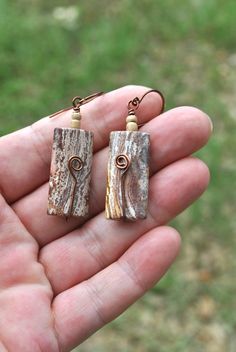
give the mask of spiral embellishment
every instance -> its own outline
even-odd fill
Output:
[[[126,173],[130,165],[131,161],[129,157],[125,154],[121,154],[117,156],[115,160],[116,167],[121,170],[120,179],[121,198],[121,206],[123,214],[125,214],[126,202],[125,187],[125,183]]]
[[[125,171],[129,168],[130,164],[130,158],[125,154],[121,154],[116,157],[115,162],[117,168],[122,170]]]
[[[81,158],[77,156],[73,156],[69,159],[68,164],[70,172],[74,178],[74,174],[73,171],[80,171],[83,167],[83,162]]]
[[[83,162],[81,158],[77,156],[71,156],[68,162],[68,167],[71,174],[74,180],[74,184],[73,188],[71,201],[69,211],[69,217],[72,212],[74,202],[75,198],[76,187],[77,185],[77,180],[76,176],[74,172],[76,172],[80,171],[83,167]]]

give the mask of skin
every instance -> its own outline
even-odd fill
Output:
[[[69,351],[101,327],[115,318],[160,280],[177,256],[180,246],[180,237],[176,230],[165,225],[200,196],[206,188],[209,180],[209,171],[204,163],[190,155],[206,144],[211,133],[212,125],[208,116],[196,108],[190,107],[179,107],[159,115],[161,108],[161,100],[158,94],[152,93],[145,98],[137,112],[139,123],[146,123],[141,129],[151,133],[150,189],[148,219],[132,223],[109,221],[104,218],[104,206],[109,135],[110,131],[124,129],[127,112],[126,106],[128,101],[136,96],[141,97],[149,88],[138,86],[127,86],[99,97],[82,107],[82,128],[94,131],[94,154],[90,201],[90,217],[85,223],[73,218],[66,223],[65,219],[46,215],[48,184],[53,128],[58,127],[68,127],[70,122],[70,110],[52,119],[45,118],[28,127],[6,136],[0,138],[0,191],[0,351],[48,352]]]

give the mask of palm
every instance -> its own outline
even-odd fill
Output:
[[[194,108],[180,108],[172,110],[156,118],[160,110],[160,99],[154,95],[148,97],[139,112],[140,122],[146,122],[144,129],[151,132],[151,169],[149,214],[147,220],[134,223],[106,221],[103,214],[106,176],[107,145],[110,131],[122,129],[126,112],[126,102],[136,96],[141,96],[146,89],[142,87],[126,87],[98,98],[83,108],[82,128],[95,131],[95,150],[91,190],[91,218],[83,224],[72,218],[67,222],[61,218],[47,216],[46,212],[52,131],[55,126],[68,126],[70,113],[66,113],[52,120],[46,118],[27,128],[0,139],[0,185],[2,193],[0,204],[0,288],[0,351],[68,351],[78,344],[103,325],[117,316],[161,278],[177,255],[179,247],[179,236],[175,230],[163,225],[194,201],[206,188],[208,180],[208,170],[202,162],[188,156],[205,144],[210,134],[210,124],[206,115]]]

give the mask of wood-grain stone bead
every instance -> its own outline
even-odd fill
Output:
[[[149,153],[150,137],[148,133],[143,132],[121,131],[116,131],[110,133],[110,141],[108,167],[107,187],[106,196],[106,208],[105,210],[107,218],[116,220],[125,219],[134,221],[134,220],[146,218],[147,214],[148,196],[149,172]],[[125,165],[126,157],[130,162],[127,169],[117,168],[117,159],[122,167]]]
[[[56,128],[54,131],[54,135],[49,185],[48,211],[47,211],[49,215],[58,215],[67,217],[72,216],[85,218],[88,216],[89,206],[89,188],[90,184],[92,160],[93,146],[93,133],[89,131],[85,131],[80,129],[70,128]],[[71,173],[69,166],[69,161],[72,156],[80,158],[83,167],[78,171],[72,170],[73,176]],[[74,168],[78,167],[78,161],[74,160]]]

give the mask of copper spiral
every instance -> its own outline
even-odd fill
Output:
[[[130,158],[125,154],[121,154],[117,156],[115,160],[116,167],[120,169],[125,171],[129,168],[130,164]]]
[[[80,171],[83,167],[83,162],[80,157],[76,156],[72,156],[70,159],[69,158],[68,165],[70,172],[75,179],[75,177],[73,171]]]
[[[68,162],[68,167],[72,177],[73,177],[74,181],[74,183],[72,197],[70,205],[69,212],[68,216],[70,216],[72,212],[73,208],[77,183],[77,179],[75,173],[76,172],[80,171],[83,167],[83,162],[81,158],[77,156],[71,156]]]
[[[125,187],[125,181],[126,173],[130,165],[131,161],[129,157],[125,154],[120,154],[116,157],[115,161],[116,167],[121,170],[120,182],[121,194],[122,199],[121,200],[121,205],[123,213],[123,217],[125,213],[126,204]]]

